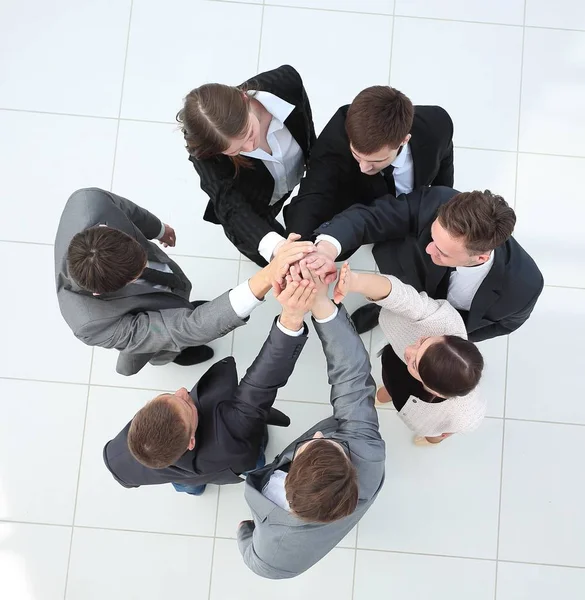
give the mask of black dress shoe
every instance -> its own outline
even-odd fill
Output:
[[[196,301],[192,301],[191,304],[193,308],[194,309],[198,308],[197,307],[207,303],[209,301],[198,300]]]
[[[358,333],[361,334],[371,330],[378,324],[379,316],[381,309],[381,307],[373,303],[369,303],[356,310],[351,316],[353,322]]]
[[[213,349],[208,346],[203,345],[199,346],[186,348],[177,355],[173,361],[175,363],[182,366],[191,366],[210,360],[214,355]]]

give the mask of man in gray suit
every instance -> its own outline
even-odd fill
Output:
[[[191,284],[179,266],[161,249],[148,240],[157,238],[164,246],[175,246],[175,231],[151,213],[124,198],[98,188],[86,188],[76,192],[69,198],[62,215],[55,240],[55,262],[57,294],[61,313],[77,338],[89,345],[120,350],[116,371],[124,375],[135,374],[148,363],[162,365],[172,361],[181,365],[197,364],[213,357],[213,350],[201,345],[222,336],[244,323],[275,281],[279,280],[290,264],[311,250],[312,245],[290,241],[281,247],[273,261],[249,280],[209,302],[190,303]]]
[[[334,548],[362,517],[374,501],[384,482],[385,445],[379,433],[378,418],[374,405],[375,387],[368,355],[344,307],[335,305],[327,298],[327,286],[314,280],[318,289],[312,312],[315,326],[326,356],[333,409],[333,416],[317,424],[287,447],[271,464],[248,474],[245,487],[245,497],[253,515],[253,520],[240,523],[237,534],[239,549],[247,566],[258,575],[273,579],[292,578],[306,571]],[[314,279],[301,260],[303,279]]]

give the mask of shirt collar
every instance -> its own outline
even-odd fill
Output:
[[[410,146],[408,142],[403,148],[403,149],[394,160],[391,164],[396,169],[402,168],[405,164],[410,153]]]
[[[248,94],[252,96],[264,106],[273,116],[276,120],[277,119],[282,125],[294,109],[294,105],[289,103],[270,92],[249,90]],[[272,127],[273,123],[269,126]]]
[[[479,274],[480,272],[489,271],[493,265],[495,253],[495,250],[492,250],[489,259],[481,265],[465,267],[456,267],[456,271],[460,273],[464,273],[471,272],[471,269],[475,273]]]

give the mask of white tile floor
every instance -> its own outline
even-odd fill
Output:
[[[5,600],[153,600],[191,595],[211,600],[260,600],[326,596],[347,600],[382,598],[456,600],[582,600],[585,596],[585,484],[583,465],[585,422],[581,375],[585,360],[585,235],[581,177],[585,169],[585,4],[580,0],[254,0],[239,2],[192,0],[1,0],[0,5],[0,192],[3,220],[0,247],[5,273],[0,303],[4,321],[0,371],[0,595]],[[215,227],[200,220],[206,203],[173,121],[185,92],[207,80],[234,83],[285,62],[293,64],[304,77],[319,131],[333,112],[365,86],[390,82],[419,103],[442,104],[455,120],[456,186],[462,189],[491,187],[515,205],[518,216],[517,237],[539,263],[548,284],[531,320],[516,334],[481,344],[488,362],[483,387],[490,400],[489,416],[479,430],[431,450],[413,448],[408,432],[391,409],[380,410],[381,428],[388,445],[387,480],[380,498],[358,527],[323,562],[292,582],[259,580],[242,565],[234,538],[237,523],[248,515],[240,487],[211,488],[197,500],[162,486],[124,491],[101,465],[101,446],[122,427],[135,410],[158,391],[192,385],[205,368],[147,368],[130,379],[114,373],[115,352],[87,348],[75,340],[60,317],[53,287],[52,243],[61,208],[72,190],[86,185],[107,187],[144,205],[176,227],[179,242],[173,253],[192,279],[198,296],[207,297],[233,286],[254,271]],[[276,404],[292,416],[292,427],[272,434],[269,456],[329,412],[323,357],[314,335]],[[277,307],[273,299],[254,314],[248,326],[213,344],[219,357],[234,353],[243,372],[262,343]],[[353,260],[357,269],[374,269],[372,258],[365,250]],[[378,331],[363,336],[373,355],[382,342]]]

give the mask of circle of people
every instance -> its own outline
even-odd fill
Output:
[[[148,364],[195,365],[212,359],[214,351],[205,344],[243,326],[271,289],[282,307],[257,357],[239,383],[234,358],[226,358],[211,366],[190,391],[184,388],[152,398],[102,451],[105,465],[119,484],[127,488],[171,483],[178,492],[201,496],[207,484],[244,484],[245,498],[253,517],[237,527],[238,546],[246,565],[263,578],[292,578],[310,568],[339,543],[373,504],[384,482],[385,444],[380,434],[376,405],[392,403],[419,446],[434,447],[450,436],[476,429],[486,413],[486,402],[477,389],[485,362],[475,342],[509,334],[527,321],[544,286],[539,267],[512,236],[517,216],[504,199],[489,191],[454,190],[453,122],[440,106],[414,106],[408,97],[390,86],[372,86],[360,92],[350,105],[340,107],[316,139],[309,100],[298,72],[287,64],[237,85],[205,84],[189,92],[177,116],[191,161],[209,198],[203,220],[222,226],[231,244],[262,268],[248,280],[210,301],[190,301],[192,284],[176,262],[159,246],[175,247],[175,230],[144,208],[109,191],[89,187],[72,193],[63,211],[55,241],[56,285],[61,313],[76,337],[86,344],[119,350],[116,372],[130,377]],[[288,382],[310,332],[304,320],[310,314],[326,358],[333,415],[313,426],[266,464],[268,426],[288,427],[290,419],[273,406],[278,390]],[[379,324],[388,343],[380,354],[384,386],[376,390],[368,354],[359,335]],[[346,261],[363,244],[371,244],[380,275],[353,272]],[[350,316],[341,302],[348,293],[364,295],[369,301]],[[275,219],[284,207],[285,228]],[[284,205],[299,182],[299,194]]]

